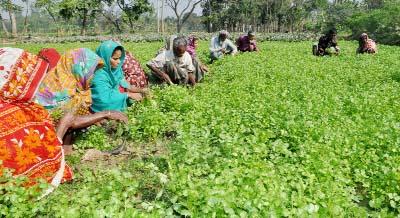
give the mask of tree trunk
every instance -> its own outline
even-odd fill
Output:
[[[13,11],[12,10],[11,8],[9,12],[9,13],[12,30],[11,33],[13,37],[16,37],[17,35],[17,25],[15,15]]]
[[[29,1],[30,0],[26,1],[26,13],[24,18],[23,29],[23,34],[26,34],[27,30],[27,21],[29,6]]]
[[[80,35],[83,36],[86,34],[87,17],[87,10],[85,9],[84,8],[83,17],[81,29],[81,31]]]
[[[165,30],[164,29],[164,2],[166,1],[162,0],[161,15],[161,31],[163,34]]]
[[[134,33],[134,25],[132,19],[129,17],[128,19],[130,27],[130,33]]]
[[[181,31],[182,26],[181,21],[181,20],[178,16],[177,20],[176,25],[177,23],[177,33],[180,33]]]
[[[281,32],[282,21],[282,17],[278,15],[278,24],[277,31],[280,32]]]
[[[0,13],[0,18],[2,25],[3,30],[7,37],[8,36],[11,34],[8,32],[8,30],[6,26],[5,22],[2,17]]]
[[[181,33],[182,26],[178,21],[177,24],[177,33]]]

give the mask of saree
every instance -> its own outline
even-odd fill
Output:
[[[5,47],[7,48],[0,48],[0,161],[0,177],[2,176],[3,168],[13,169],[12,176],[25,175],[29,180],[27,186],[35,185],[40,177],[52,185],[44,194],[48,194],[62,182],[70,180],[72,176],[71,168],[65,163],[63,150],[60,142],[57,137],[52,121],[46,109],[34,102],[34,95],[48,68],[48,63],[42,59],[21,49]]]
[[[90,83],[97,68],[101,68],[104,64],[100,57],[98,56],[91,50],[86,48],[78,48],[66,52],[65,54],[61,56],[55,68],[51,69],[45,77],[43,81],[40,85],[36,96],[39,104],[50,110],[57,108],[63,108],[63,110],[67,110],[75,115],[85,115],[90,113],[89,108],[92,103],[90,87]]]
[[[125,50],[125,59],[122,66],[122,69],[124,73],[124,76],[127,82],[131,85],[139,88],[143,88],[147,87],[147,79],[146,74],[144,70],[140,65],[139,61],[129,52]]]
[[[126,83],[122,69],[122,65],[125,59],[125,51],[122,45],[114,41],[110,40],[105,40],[96,50],[96,54],[100,56],[103,60],[105,65],[102,69],[97,70],[91,83],[92,99],[93,103],[90,109],[94,112],[98,112],[106,110],[110,110],[123,111],[132,103],[129,99],[127,93],[121,90],[129,88],[129,84]],[[115,49],[120,49],[121,53],[120,62],[116,69],[112,68],[110,60],[113,55]]]

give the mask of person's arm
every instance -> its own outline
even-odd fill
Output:
[[[215,52],[222,51],[223,48],[220,48],[217,41],[217,37],[216,39],[215,37],[211,39],[210,46],[209,48],[210,52]]]
[[[252,43],[254,47],[254,50],[257,52],[259,52],[259,49],[257,45],[255,39]]]
[[[239,37],[236,41],[235,43],[238,48],[240,48],[241,44],[241,37]]]
[[[196,84],[195,77],[193,72],[188,72],[188,76],[189,80],[193,86],[193,88]]]
[[[95,112],[106,110],[113,110],[122,111],[127,107],[127,103],[128,97],[127,93],[121,93],[118,88],[112,85],[111,79],[108,74],[104,71],[97,71],[95,75],[92,81],[91,81],[92,103],[91,109]]]
[[[231,52],[231,55],[235,55],[237,52],[237,48],[230,40],[226,39],[227,46]]]
[[[208,67],[199,60],[198,59],[198,63],[201,69],[206,72],[210,72],[209,71]]]
[[[131,85],[124,79],[123,78],[122,84],[123,82],[122,86],[126,89],[127,92],[134,93],[139,93],[143,95],[143,96],[149,94],[149,91],[151,91],[147,88],[139,88],[135,86]]]
[[[319,54],[324,54],[326,46],[325,43],[324,37],[322,37],[324,36],[320,37],[318,44],[318,50]]]
[[[74,116],[73,114],[69,113],[65,114],[60,120],[57,127],[56,132],[56,134],[59,139],[63,139],[64,136],[68,130],[69,128],[74,129],[83,128],[94,124],[105,119],[111,119],[119,121],[125,123],[123,124],[128,124],[128,118],[126,114],[122,112],[118,111],[111,111],[107,110],[109,111],[102,111],[97,113],[79,116]]]
[[[173,84],[172,80],[170,78],[167,73],[166,73],[162,71],[158,68],[153,65],[152,65],[148,63],[149,64],[146,64],[147,67],[154,72],[161,78],[171,85]]]

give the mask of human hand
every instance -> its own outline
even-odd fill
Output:
[[[202,65],[201,68],[203,71],[208,72],[209,72],[209,69],[204,65]]]
[[[226,49],[225,48],[221,48],[219,51],[225,54],[226,53]]]
[[[141,91],[142,96],[145,97],[150,98],[151,97],[151,93],[149,88],[143,88]]]
[[[162,77],[168,84],[172,85],[173,84],[172,81],[168,75],[169,74],[164,73],[163,72]]]
[[[141,101],[143,98],[142,94],[140,93],[127,93],[128,97],[136,101]]]
[[[107,118],[110,119],[122,122],[125,124],[128,124],[128,118],[126,114],[122,112],[118,111],[114,111],[110,110],[111,111],[105,111],[107,115]]]

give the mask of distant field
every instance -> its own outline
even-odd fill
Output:
[[[262,42],[260,53],[247,53],[225,58],[210,65],[211,73],[195,89],[173,86],[164,88],[152,87],[153,98],[130,108],[128,112],[130,119],[129,128],[116,125],[114,134],[107,134],[107,128],[93,127],[88,133],[80,134],[75,145],[76,153],[66,159],[76,174],[73,183],[62,185],[49,196],[38,202],[15,201],[5,214],[10,217],[25,217],[29,216],[42,217],[285,217],[395,217],[400,215],[400,47],[379,45],[379,53],[375,55],[355,55],[357,42],[339,42],[343,54],[336,57],[315,57],[311,55],[312,42]],[[130,146],[123,155],[90,162],[81,163],[80,159],[87,149],[107,150],[124,141]],[[162,43],[128,43],[124,46],[137,57],[143,66],[153,57]],[[72,48],[83,47],[95,49],[98,43],[69,43],[65,44],[47,44],[62,52]],[[18,44],[14,46],[36,53],[44,46],[34,44]],[[208,41],[200,44],[199,57],[207,63]]]

